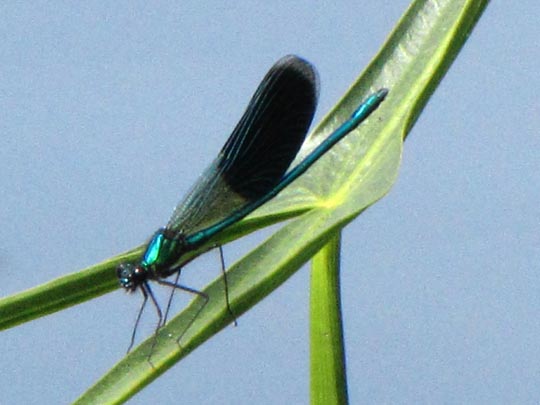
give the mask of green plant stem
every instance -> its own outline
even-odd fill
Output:
[[[311,385],[311,405],[344,404],[348,403],[346,376],[345,357],[341,311],[339,274],[340,266],[339,262],[340,256],[341,234],[336,232],[328,242],[314,257],[312,262],[310,303]]]

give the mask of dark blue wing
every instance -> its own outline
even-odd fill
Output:
[[[278,183],[296,155],[306,136],[316,108],[318,92],[316,71],[308,62],[295,56],[286,56],[276,63],[264,78],[252,99],[246,111],[220,153],[218,166],[225,181],[234,191],[251,200],[265,194]]]
[[[318,94],[318,80],[314,67],[308,62],[296,56],[290,55],[279,60],[265,76],[251,100],[244,114],[216,159],[200,178],[186,198],[175,210],[167,226],[168,228],[190,234],[225,218],[250,202],[264,195],[278,184],[292,162],[304,140],[312,120],[316,106]]]

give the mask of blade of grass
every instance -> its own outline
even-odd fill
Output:
[[[28,290],[0,299],[0,330],[7,329],[32,320],[84,302],[115,290],[119,287],[115,271],[116,267],[123,262],[133,262],[139,260],[143,252],[143,245],[132,250],[75,273],[64,276]],[[305,211],[309,208],[299,206],[277,213],[272,213],[260,218],[246,220],[228,229],[215,243],[225,244],[255,230],[295,216]],[[185,256],[186,263],[214,246],[206,246]]]

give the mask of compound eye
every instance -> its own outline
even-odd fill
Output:
[[[117,276],[119,280],[120,285],[127,290],[134,291],[137,287],[135,278],[137,271],[137,266],[131,263],[123,263],[118,266],[116,270]]]

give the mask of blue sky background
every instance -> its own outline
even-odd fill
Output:
[[[233,5],[223,2],[89,2],[76,6],[68,2],[4,2],[0,7],[0,106],[0,185],[0,254],[1,296],[6,296],[73,272],[140,244],[168,219],[172,208],[219,151],[267,69],[281,56],[295,52],[317,65],[321,78],[321,96],[316,121],[333,105],[378,49],[410,2],[402,1],[350,1],[329,6],[321,2],[245,2]],[[406,140],[399,179],[389,195],[362,215],[344,231],[342,282],[350,403],[537,403],[540,399],[540,281],[539,192],[540,105],[538,1],[492,2]],[[308,402],[308,269],[303,269],[238,322],[208,342],[138,395],[129,403],[196,403],[275,404]],[[1,403],[70,403],[124,355],[140,300],[120,290],[45,318],[2,332],[0,399]],[[186,271],[186,284],[202,287],[219,273],[218,254],[210,253],[191,264]],[[264,237],[265,231],[225,249],[229,264]],[[150,335],[154,320],[149,312],[140,335]]]

